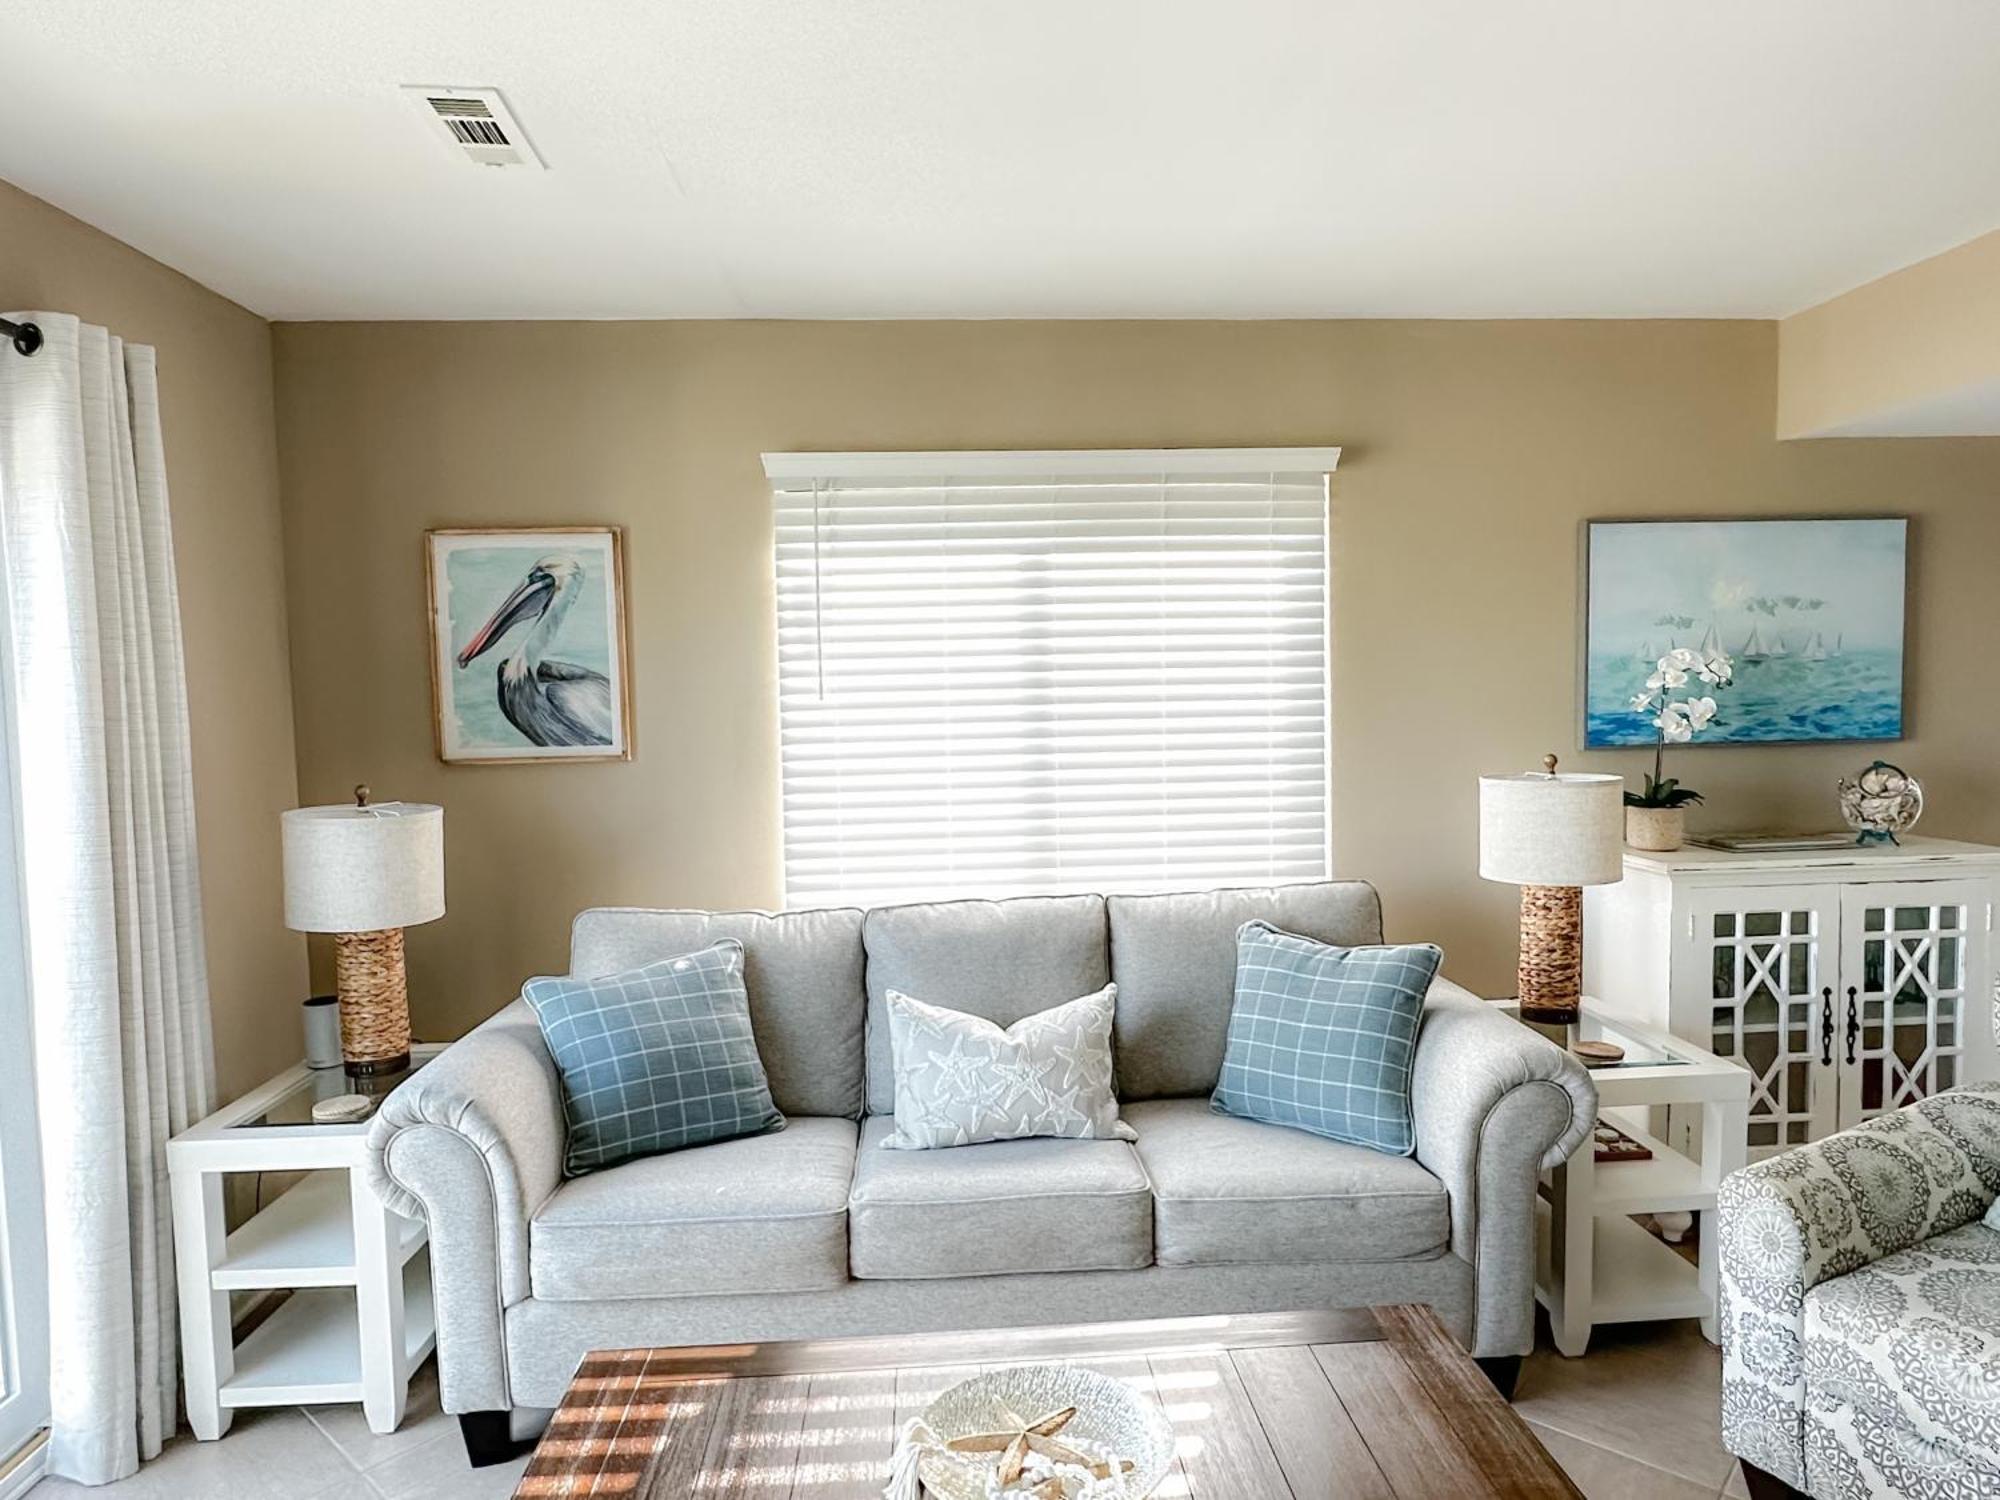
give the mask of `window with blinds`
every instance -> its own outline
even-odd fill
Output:
[[[1126,891],[1314,879],[1328,874],[1327,483],[1338,449],[1127,452],[765,455],[774,494],[784,860],[790,906],[1087,890]]]

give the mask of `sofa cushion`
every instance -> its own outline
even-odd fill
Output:
[[[969,900],[878,908],[867,913],[862,928],[866,957],[867,1013],[867,1097],[869,1114],[891,1114],[895,1107],[893,1063],[885,996],[892,989],[990,1020],[1004,1028],[1029,1015],[1102,989],[1109,980],[1103,897],[1093,895],[989,901]]]
[[[1373,887],[1363,881],[1334,881],[1282,886],[1107,898],[1111,977],[1120,987],[1115,1036],[1120,1097],[1128,1100],[1210,1094],[1218,1080],[1233,997],[1237,958],[1236,934],[1244,922],[1261,918],[1283,929],[1324,942],[1350,946],[1382,942],[1381,904]]]
[[[1885,1471],[1901,1462],[1911,1434],[1989,1472],[2000,1472],[2000,1233],[1976,1221],[1812,1287],[1804,1298],[1804,1374],[1808,1407],[1815,1410],[1845,1407],[1858,1419],[1836,1436],[1866,1470]],[[1746,1310],[1739,1314],[1739,1339],[1765,1337],[1759,1322],[1771,1323],[1770,1338],[1783,1337],[1777,1321]]]
[[[880,1150],[895,1122],[879,1115],[863,1122],[858,1163],[849,1200],[849,1253],[853,1276],[862,1279],[917,1279],[1033,1272],[1139,1268],[1152,1264],[1152,1202],[1145,1174],[1131,1144],[1123,1141],[1040,1138],[918,1152]]]
[[[572,925],[570,972],[588,978],[614,973],[730,938],[742,942],[753,1029],[777,1108],[788,1114],[859,1117],[862,1101],[862,1041],[866,998],[863,986],[862,912],[854,909],[809,910],[772,915],[753,911],[720,912],[600,908],[583,911]]]
[[[727,1141],[635,1161],[565,1183],[534,1213],[529,1230],[530,1279],[533,1296],[552,1301],[815,1290],[839,1286],[847,1279],[847,1197],[855,1163],[857,1126],[845,1118],[795,1117],[782,1133]]]
[[[1449,1204],[1443,1184],[1415,1161],[1297,1131],[1213,1113],[1204,1099],[1139,1101],[1126,1106],[1124,1115],[1138,1133],[1136,1148],[1154,1190],[1156,1259],[1160,1265],[1275,1264],[1375,1261],[1426,1257],[1444,1251],[1449,1238]]]

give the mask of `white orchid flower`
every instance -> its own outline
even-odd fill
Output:
[[[1670,719],[1662,719],[1661,724],[1663,738],[1670,743],[1687,743],[1693,736],[1693,728],[1686,719],[1677,716]]]
[[[1714,717],[1717,711],[1717,701],[1711,696],[1704,696],[1681,705],[1688,719],[1691,731],[1698,731],[1705,727]]]
[[[1688,648],[1674,648],[1664,660],[1662,664],[1684,669],[1697,668],[1702,662],[1702,657],[1698,651]]]
[[[1686,671],[1678,667],[1668,667],[1661,673],[1663,685],[1668,689],[1677,690],[1685,686],[1688,680],[1688,675]]]
[[[1654,701],[1654,695],[1651,691],[1633,695],[1629,705],[1633,710],[1642,712],[1650,709]]]

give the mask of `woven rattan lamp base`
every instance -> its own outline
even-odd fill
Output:
[[[1569,1024],[1577,1020],[1581,993],[1581,889],[1573,886],[1522,885],[1521,890],[1518,990],[1521,1019],[1550,1024]]]
[[[410,1059],[410,1033],[403,929],[395,928],[376,931],[336,934],[336,987],[339,999],[343,1058],[348,1072],[358,1074],[394,1072],[408,1067]]]

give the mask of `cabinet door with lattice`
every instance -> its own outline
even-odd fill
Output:
[[[1842,1075],[1839,1123],[1844,1128],[1965,1082],[1994,1077],[1994,1022],[1986,986],[1990,888],[1982,882],[1867,883],[1843,891],[1842,954],[1838,1000]]]
[[[1685,949],[1674,965],[1675,1030],[1746,1067],[1753,1076],[1748,1131],[1749,1154],[1753,1160],[1816,1139],[1836,1129],[1838,1096],[1833,993],[1841,909],[1838,889],[1807,886],[1776,886],[1692,892],[1680,937]]]

